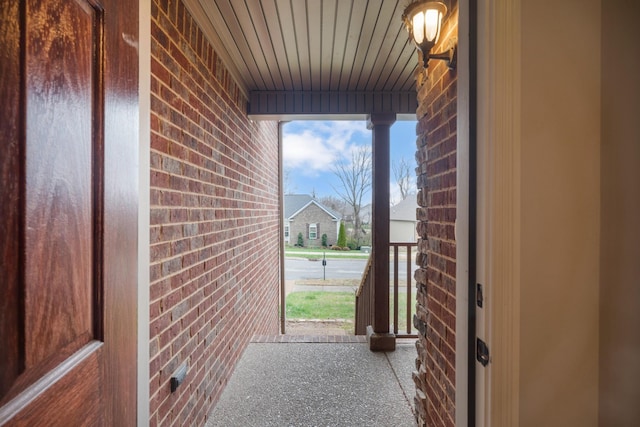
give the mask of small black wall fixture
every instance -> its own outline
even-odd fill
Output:
[[[170,379],[171,393],[174,393],[180,385],[181,385],[185,378],[187,373],[188,367],[186,362],[185,363],[178,368],[178,369]]]
[[[402,18],[412,40],[422,53],[423,62],[424,68],[428,68],[428,63],[430,59],[446,61],[447,65],[450,69],[455,69],[457,56],[457,44],[455,44],[445,52],[431,55],[430,51],[438,41],[442,27],[442,19],[446,15],[447,9],[444,3],[437,1],[417,0],[407,6],[404,11]]]

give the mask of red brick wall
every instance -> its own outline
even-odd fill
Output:
[[[454,235],[456,212],[456,141],[457,80],[455,71],[450,71],[442,61],[430,61],[427,79],[424,74],[417,77],[418,99],[417,124],[418,198],[418,231],[419,235],[418,258],[419,269],[415,275],[418,287],[416,325],[419,331],[416,385],[417,389],[415,401],[419,425],[438,426],[453,426],[455,418],[455,325],[456,296],[455,291],[456,247]],[[457,34],[457,2],[452,2],[452,10],[448,13],[439,44],[432,52],[440,52]]]
[[[246,115],[246,99],[181,2],[174,0],[153,0],[152,4],[151,107],[150,354],[150,403],[151,425],[203,425],[209,410],[218,399],[239,357],[253,334],[278,334],[279,251],[278,180],[278,128],[275,122],[250,122]],[[170,377],[185,361],[189,367],[186,380],[175,393],[170,394]]]

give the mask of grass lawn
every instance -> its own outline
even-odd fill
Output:
[[[398,331],[406,331],[407,321],[407,293],[398,293]],[[390,322],[393,323],[393,294],[394,293],[390,292]],[[415,293],[414,291],[412,296],[411,311],[411,317],[410,321],[412,322],[413,315],[415,312]],[[412,330],[414,325],[411,322]],[[414,333],[416,331],[411,331]]]
[[[355,294],[350,292],[302,291],[304,292],[293,292],[286,297],[286,314],[287,318],[300,319],[348,319],[353,320],[355,313]]]
[[[301,291],[303,292],[293,292],[286,297],[286,317],[292,319],[343,319],[354,320],[355,314],[355,294],[350,292]],[[399,330],[406,330],[406,293],[399,293],[399,319],[398,324]],[[390,304],[390,319],[393,319],[393,299],[391,295]],[[412,314],[415,309],[415,301],[411,304]]]
[[[301,257],[309,259],[322,259],[324,255],[327,258],[354,259],[368,259],[369,254],[355,250],[351,251],[336,251],[326,248],[311,248],[287,246],[285,249],[285,257]]]

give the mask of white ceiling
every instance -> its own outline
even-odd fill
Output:
[[[391,95],[403,94],[415,98],[414,72],[418,64],[416,50],[410,42],[401,20],[402,13],[409,0],[187,0],[186,5],[207,36],[225,51],[220,53],[229,69],[249,97],[261,93],[327,93],[377,93]]]

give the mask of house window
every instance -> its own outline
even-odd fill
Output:
[[[317,224],[310,224],[309,227],[309,234],[308,236],[309,240],[313,240],[317,239]]]
[[[289,238],[290,228],[289,230],[289,225],[285,225],[284,228],[284,236],[287,240]]]

